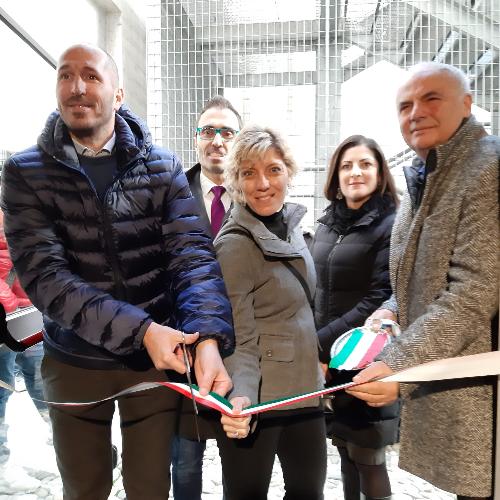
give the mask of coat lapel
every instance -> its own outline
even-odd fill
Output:
[[[205,229],[212,238],[214,238],[211,227],[210,220],[206,211],[204,201],[200,180],[200,171],[201,170],[197,169],[192,176],[188,176],[188,180],[191,191],[193,195],[197,201],[199,208],[199,214],[205,228]]]

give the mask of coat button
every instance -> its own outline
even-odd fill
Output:
[[[272,357],[273,354],[271,349],[268,349],[266,352],[266,356],[268,357]]]

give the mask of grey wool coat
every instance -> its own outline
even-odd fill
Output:
[[[307,281],[311,293],[315,290],[316,278],[313,261],[299,227],[299,223],[305,213],[305,207],[295,204],[286,204],[284,208],[284,219],[288,229],[287,241],[282,240],[268,230],[265,225],[239,204],[235,204],[227,223],[222,228],[214,243],[233,311],[236,345],[235,352],[223,360],[235,387],[227,397],[247,396],[253,404],[317,390],[323,387],[323,379],[319,367],[317,338],[312,311],[303,288],[296,277],[279,261],[288,260]],[[318,406],[320,402],[315,398],[282,408],[288,409]],[[234,231],[250,233],[251,237]]]
[[[428,174],[420,206],[415,212],[410,196],[406,193],[394,225],[391,239],[390,270],[394,295],[382,306],[397,312],[403,332],[397,340],[386,347],[379,358],[396,370],[434,360],[484,352],[492,350],[491,321],[498,309],[498,292],[499,208],[498,203],[500,138],[488,135],[474,117],[469,117],[450,140],[429,153],[426,163]],[[400,385],[405,407],[402,412],[400,467],[447,491],[466,496],[489,497],[492,487],[493,419],[492,381],[488,379],[457,379],[457,380]]]

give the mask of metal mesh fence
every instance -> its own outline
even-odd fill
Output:
[[[322,192],[326,162],[341,139],[353,133],[361,133],[376,139],[384,149],[399,183],[399,167],[413,156],[400,137],[394,102],[396,89],[406,68],[418,62],[434,60],[453,64],[467,73],[470,79],[475,103],[474,113],[493,134],[500,130],[499,97],[500,2],[493,0],[307,0],[300,2],[282,0],[148,0],[148,121],[156,141],[176,151],[187,167],[197,162],[192,140],[198,114],[206,100],[214,94],[222,94],[229,98],[247,122],[256,122],[277,127],[287,136],[302,169],[290,195],[308,207],[307,225],[312,226],[326,204]]]

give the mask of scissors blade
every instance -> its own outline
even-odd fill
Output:
[[[201,442],[198,421],[198,409],[193,390],[191,375],[191,368],[190,366],[185,342],[182,342],[182,349],[183,355],[186,371],[186,375],[191,394],[191,396],[194,412],[195,424],[198,442]]]

